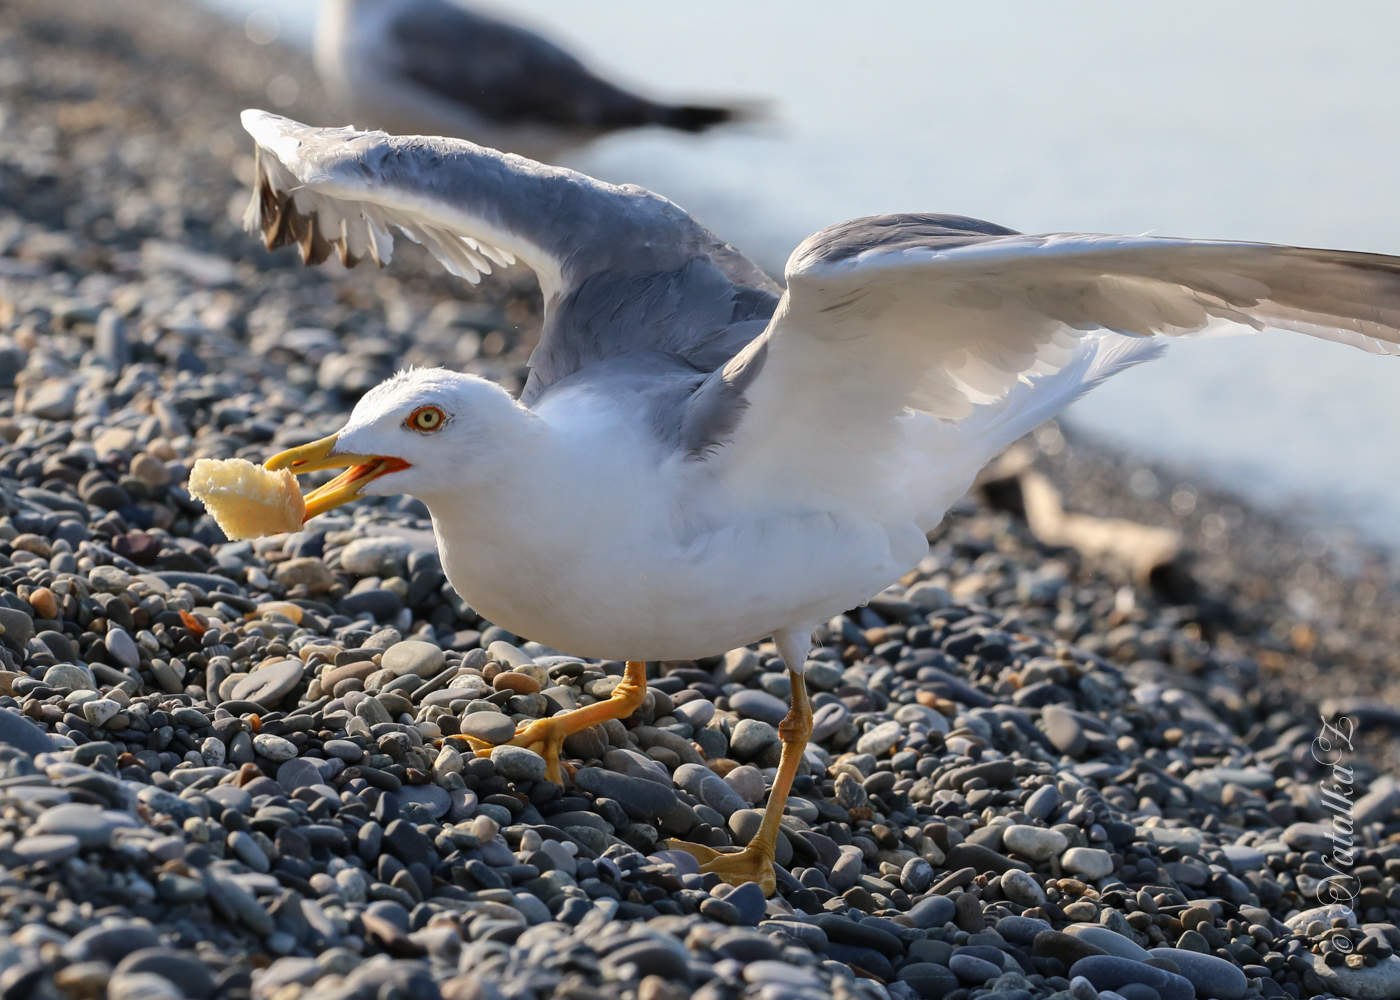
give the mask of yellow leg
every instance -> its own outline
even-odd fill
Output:
[[[560,755],[563,741],[568,736],[611,719],[626,719],[639,708],[646,694],[646,674],[644,661],[627,661],[623,678],[614,689],[609,699],[545,719],[533,720],[519,725],[513,738],[504,744],[533,750],[545,758],[547,779],[557,784],[564,783]],[[472,736],[456,735],[446,739],[466,743],[477,756],[488,756],[495,747]]]
[[[779,726],[782,749],[776,778],[767,803],[760,828],[748,845],[736,851],[723,852],[704,845],[676,840],[669,841],[667,846],[689,852],[701,862],[701,871],[714,873],[733,885],[757,882],[768,897],[777,889],[773,866],[783,811],[812,730],[812,713],[803,675],[790,670],[791,690],[790,711]]]

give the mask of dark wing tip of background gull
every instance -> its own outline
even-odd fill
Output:
[[[740,107],[666,103],[634,92],[595,73],[578,58],[532,28],[439,0],[404,2],[389,26],[395,71],[404,78],[499,125],[542,125],[590,134],[654,124],[694,134],[725,122],[751,117]]]
[[[747,115],[741,110],[725,106],[695,105],[686,104],[663,107],[659,123],[675,130],[691,133],[698,133],[720,124],[742,119]]]

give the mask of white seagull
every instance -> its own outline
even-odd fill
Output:
[[[693,133],[749,115],[745,108],[661,102],[633,92],[595,74],[571,54],[531,30],[467,8],[451,0],[323,0],[313,47],[316,68],[331,95],[364,125],[398,131],[455,136],[546,161],[610,132],[653,125]]]
[[[299,473],[345,467],[344,474],[307,496],[307,517],[366,494],[414,494],[429,508],[447,578],[472,607],[512,632],[573,654],[629,661],[613,699],[519,727],[512,744],[540,748],[559,781],[559,743],[567,733],[633,712],[646,690],[645,661],[707,657],[772,636],[791,675],[792,707],[781,727],[782,753],[763,824],[751,843],[736,852],[678,843],[724,879],[775,888],[772,865],[781,814],[812,726],[803,674],[814,626],[868,598],[915,566],[927,551],[926,537],[989,459],[1103,379],[1158,352],[1153,336],[1282,327],[1382,354],[1400,354],[1400,257],[1236,242],[1078,234],[1027,235],[967,217],[920,214],[877,216],[839,224],[803,240],[787,261],[785,290],[665,198],[458,141],[310,127],[256,110],[242,117],[258,148],[256,191],[245,221],[272,247],[295,242],[306,260],[389,261],[395,230],[423,245],[451,272],[473,282],[515,258],[532,268],[544,290],[545,322],[520,399],[483,378],[436,369],[404,371],[367,393],[338,434],[275,456],[266,465]]]

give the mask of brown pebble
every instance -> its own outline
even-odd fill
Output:
[[[638,1000],[681,1000],[690,995],[688,990],[680,985],[653,974],[642,980],[637,993]]]
[[[528,675],[512,671],[504,671],[496,675],[492,682],[494,689],[498,691],[509,690],[517,694],[534,694],[539,692],[541,687],[538,681]]]
[[[11,542],[11,548],[16,551],[24,551],[47,558],[52,554],[52,546],[46,539],[34,534],[24,533],[15,537]]]
[[[171,473],[164,463],[152,455],[143,452],[137,455],[132,459],[129,469],[130,475],[153,488],[159,488],[169,485],[172,478]]]
[[[59,611],[58,600],[54,592],[46,587],[40,587],[31,592],[28,599],[31,605],[40,618],[53,620],[58,618]]]
[[[112,974],[111,967],[102,962],[91,961],[78,963],[63,968],[54,973],[54,981],[65,996],[79,1000],[94,1000],[107,994],[106,985]]]
[[[346,663],[323,670],[320,676],[322,687],[334,691],[343,680],[354,679],[362,682],[366,678],[379,669],[376,663],[371,660]]]
[[[287,619],[296,624],[300,624],[304,613],[301,607],[291,602],[273,601],[258,605],[255,611],[246,617],[250,619],[263,617],[270,614],[274,614]]]
[[[1180,916],[1181,927],[1185,930],[1195,930],[1202,925],[1209,925],[1213,923],[1214,919],[1213,915],[1207,907],[1193,906],[1187,908]]]
[[[954,718],[958,713],[957,705],[929,690],[919,690],[916,694],[916,701],[922,706],[936,710],[948,718]]]
[[[1069,877],[1063,877],[1052,883],[1065,895],[1071,897],[1079,897],[1087,895],[1097,899],[1097,893],[1086,883],[1081,880]]]
[[[323,644],[310,644],[299,649],[296,655],[305,663],[310,663],[313,657],[319,657],[319,662],[333,662],[335,657],[341,650],[339,646],[332,644],[327,643]]]

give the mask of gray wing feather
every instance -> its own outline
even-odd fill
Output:
[[[985,221],[952,214],[913,213],[856,219],[832,226],[804,242],[811,260],[834,264],[876,249],[901,250],[932,246],[949,249],[1003,236],[1016,235],[1016,231]],[[748,404],[746,393],[761,371],[767,356],[768,338],[754,329],[738,350],[684,401],[680,439],[687,453],[701,458],[729,440]],[[763,319],[770,317],[775,306],[767,307]]]
[[[689,402],[704,454],[746,432],[745,411],[757,426],[776,420],[834,421],[844,433],[863,421],[874,427],[906,407],[955,421],[1003,400],[1017,384],[1057,373],[1081,354],[1083,335],[1176,336],[1280,327],[1382,354],[1400,355],[1400,256],[1234,242],[1078,234],[1022,235],[1004,227],[958,216],[898,215],[852,220],[817,233],[795,248],[787,267],[788,286],[765,333],[706,381]]]
[[[787,266],[790,293],[803,309],[829,311],[839,306],[832,296],[859,296],[868,289],[895,288],[908,304],[990,314],[1002,308],[1005,323],[1024,326],[1036,317],[1077,330],[1106,329],[1137,334],[1187,335],[1227,324],[1247,329],[1283,328],[1385,354],[1400,353],[1400,257],[1383,254],[1240,242],[1067,233],[1027,236],[974,222],[964,239],[945,232],[920,238],[921,216],[863,219],[814,234],[794,251]],[[962,345],[976,353],[978,344]]]
[[[517,256],[537,273],[545,296],[545,322],[522,401],[529,405],[553,384],[584,367],[617,357],[651,353],[675,357],[694,370],[707,373],[721,366],[755,334],[774,309],[779,289],[769,276],[671,202],[638,186],[612,186],[567,169],[543,165],[456,139],[390,136],[384,133],[310,127],[266,112],[246,111],[243,123],[257,143],[257,180],[244,223],[270,246],[298,245],[306,262],[321,262],[335,249],[349,266],[368,256],[383,265],[391,257],[393,229],[424,245],[449,271],[472,281]]]
[[[889,252],[933,248],[948,250],[998,237],[1020,235],[1017,231],[986,221],[958,215],[926,213],[907,213],[860,218],[833,225],[815,234],[800,244],[792,258],[802,260],[803,266],[840,263],[871,251]]]
[[[633,270],[620,260],[617,268],[597,272],[560,297],[546,317],[540,341],[529,358],[530,374],[520,399],[529,406],[561,378],[622,353],[651,353],[671,357],[695,371],[708,374],[720,368],[764,328],[777,302],[777,291],[770,279],[726,248],[719,253],[698,251],[667,261],[659,256],[654,265]]]

